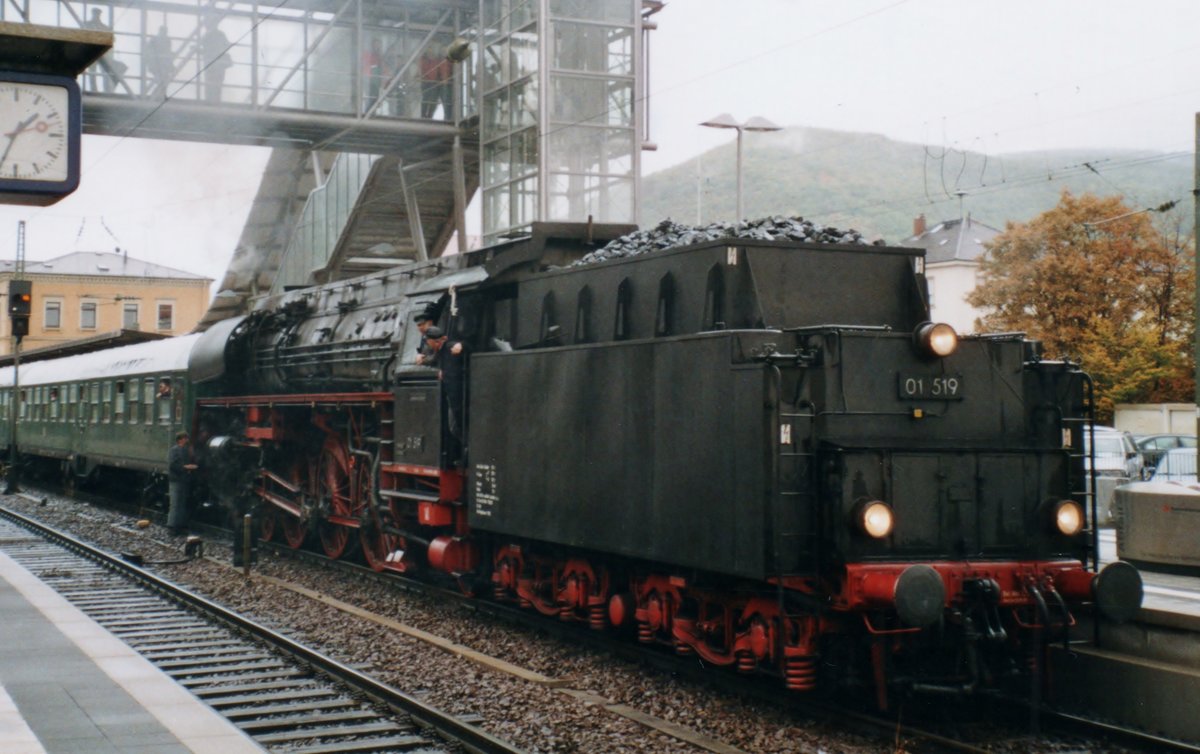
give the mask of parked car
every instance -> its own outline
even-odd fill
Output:
[[[1095,441],[1096,504],[1101,523],[1111,522],[1114,517],[1113,504],[1115,487],[1143,479],[1143,461],[1130,433],[1096,425],[1094,429]],[[1091,432],[1083,428],[1083,448],[1085,455],[1085,471],[1091,471],[1091,457],[1089,453]],[[1091,475],[1087,474],[1086,482],[1091,492]]]
[[[1145,467],[1148,471],[1153,471],[1168,451],[1177,448],[1197,448],[1197,436],[1184,434],[1155,434],[1135,437],[1135,443],[1142,455]]]
[[[1193,485],[1198,483],[1197,468],[1197,451],[1194,445],[1189,448],[1175,448],[1165,451],[1154,470],[1151,481],[1162,482],[1162,481],[1173,482],[1186,485]]]
[[[1127,481],[1135,481],[1143,478],[1144,460],[1130,433],[1098,426],[1094,428],[1096,441],[1095,456],[1095,469],[1098,477],[1122,477]],[[1090,434],[1085,428],[1083,436],[1083,447],[1086,454],[1089,448]]]

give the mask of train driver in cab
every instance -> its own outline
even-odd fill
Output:
[[[434,324],[435,319],[432,311],[428,307],[414,317],[414,321],[422,335],[421,341],[418,346],[415,362],[417,365],[432,364],[432,358],[433,352],[428,345],[425,336],[426,333]]]
[[[439,380],[442,384],[442,401],[446,411],[447,432],[459,443],[463,441],[466,378],[466,350],[464,344],[460,341],[449,339],[441,328],[431,325],[424,333],[424,341],[432,353],[427,362],[437,367]]]

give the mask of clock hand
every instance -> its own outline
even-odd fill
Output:
[[[35,113],[25,120],[19,123],[14,131],[4,134],[12,140],[18,135],[26,130],[33,121],[37,120],[41,113]]]
[[[0,156],[0,166],[3,165],[15,142],[16,137],[26,130],[29,125],[39,117],[39,113],[35,113],[18,124],[15,130],[4,135],[9,137],[9,142],[4,151]]]

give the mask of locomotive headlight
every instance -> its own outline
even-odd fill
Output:
[[[958,343],[958,337],[953,327],[945,323],[925,323],[918,327],[915,333],[915,338],[919,347],[928,354],[939,357],[945,357],[951,355],[956,350]]]
[[[881,501],[876,500],[863,503],[858,506],[856,521],[858,528],[864,533],[873,538],[881,539],[889,535],[893,529],[894,521],[893,511],[887,504]]]
[[[1057,528],[1060,533],[1067,536],[1073,536],[1082,530],[1084,523],[1084,515],[1082,507],[1076,502],[1071,500],[1063,500],[1056,506],[1054,519]]]

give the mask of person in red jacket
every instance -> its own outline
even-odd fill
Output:
[[[452,116],[452,65],[449,59],[436,54],[431,50],[427,50],[420,60],[420,70],[422,82],[422,92],[421,113],[423,118],[433,118],[439,104],[443,106],[442,120],[449,120]]]

